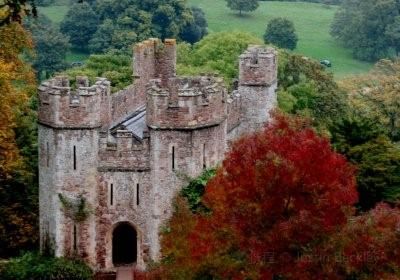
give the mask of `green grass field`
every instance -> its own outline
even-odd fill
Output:
[[[359,61],[352,58],[351,51],[340,46],[329,34],[330,26],[333,19],[336,7],[319,4],[296,2],[260,2],[260,6],[255,12],[247,14],[241,17],[235,12],[226,7],[226,1],[222,0],[188,0],[190,5],[197,6],[201,8],[205,11],[209,26],[209,31],[213,32],[235,30],[250,32],[259,37],[262,38],[269,20],[275,17],[285,17],[293,21],[295,25],[299,39],[298,48],[294,51],[316,59],[328,59],[332,61],[333,65],[332,70],[339,79],[347,75],[363,73],[367,71],[371,68],[372,64]]]
[[[260,6],[255,12],[246,14],[241,17],[236,13],[227,8],[225,0],[188,0],[189,4],[195,6],[199,6],[205,11],[209,25],[209,31],[212,32],[238,30],[249,32],[261,38],[266,28],[268,21],[274,17],[284,17],[288,18],[294,22],[299,38],[298,48],[294,51],[309,56],[318,60],[325,59],[331,60],[333,65],[332,71],[335,73],[335,77],[339,79],[349,75],[367,72],[371,68],[372,64],[359,61],[352,58],[351,51],[338,44],[329,34],[330,26],[337,8],[333,6],[329,6],[320,4],[296,2],[260,2]],[[39,11],[46,15],[55,23],[59,24],[67,12],[69,6],[61,5],[60,6],[40,7]],[[85,54],[80,54],[73,51],[68,55],[67,61],[80,61],[85,59]]]
[[[68,10],[68,6],[66,5],[58,5],[54,6],[44,7],[39,7],[38,10],[39,14],[41,13],[45,15],[51,19],[55,24],[59,24],[62,21]]]

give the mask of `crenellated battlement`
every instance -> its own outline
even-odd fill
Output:
[[[227,113],[226,107],[227,91],[221,78],[210,76],[170,78],[166,84],[160,79],[151,80],[147,89],[147,123],[151,128],[160,129],[191,129],[215,125],[220,123],[226,119]]]
[[[272,48],[267,48],[259,46],[251,46],[239,57],[239,85],[252,86],[264,86],[271,85],[275,83],[277,79],[277,52]]]
[[[149,152],[149,137],[148,132],[145,132],[141,141],[140,142],[130,130],[117,130],[114,135],[112,135],[106,132],[101,132],[99,138],[99,170],[104,171],[125,171],[129,170],[134,171],[144,171],[149,169],[150,159]]]
[[[39,88],[39,99],[40,103],[39,114],[39,122],[49,126],[63,128],[90,128],[99,127],[104,123],[108,122],[109,115],[110,87],[110,82],[104,78],[98,78],[94,85],[90,85],[89,78],[81,76],[76,78],[75,88],[71,87],[68,77],[62,76],[58,76],[41,84]]]

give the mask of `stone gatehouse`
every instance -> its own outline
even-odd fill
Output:
[[[268,120],[270,110],[276,106],[277,72],[277,55],[273,49],[252,46],[239,57],[240,74],[237,88],[229,94],[221,78],[207,75],[196,77],[176,77],[176,41],[170,39],[163,42],[156,39],[151,39],[135,45],[133,83],[122,91],[111,94],[109,81],[101,77],[91,86],[87,77],[78,77],[73,84],[65,77],[57,77],[42,84],[39,89],[39,151],[41,244],[52,248],[57,256],[80,256],[96,270],[112,270],[123,264],[134,264],[144,269],[149,261],[159,259],[160,244],[159,235],[160,229],[171,215],[173,198],[185,183],[180,175],[197,176],[206,168],[215,166],[223,160],[228,143],[243,134],[256,130]],[[87,213],[83,218],[79,211]]]

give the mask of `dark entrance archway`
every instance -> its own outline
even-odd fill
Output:
[[[128,223],[123,222],[117,225],[113,231],[112,244],[112,258],[114,266],[121,266],[136,263],[137,259],[137,233],[135,229]]]

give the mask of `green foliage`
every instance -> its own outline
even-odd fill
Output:
[[[375,61],[381,58],[384,58],[390,55],[393,48],[398,52],[400,49],[400,33],[398,25],[400,21],[400,2],[395,0],[344,0],[334,19],[331,30],[331,34],[342,43],[346,46],[352,49],[354,57],[368,61]]]
[[[359,205],[362,210],[368,210],[372,208],[379,202],[394,202],[399,200],[400,196],[400,148],[390,141],[388,137],[388,131],[380,124],[366,115],[353,110],[341,118],[335,121],[329,129],[332,136],[331,140],[336,150],[342,153],[354,164],[358,167],[358,173],[357,177],[358,185],[358,190],[360,194]]]
[[[266,31],[264,35],[264,42],[268,44],[273,44],[280,48],[286,48],[284,49],[294,50],[297,45],[298,39],[294,25],[290,20],[283,18],[273,18],[268,24]]]
[[[26,19],[25,27],[32,33],[36,54],[33,58],[33,66],[37,72],[39,79],[43,73],[45,78],[48,78],[55,72],[65,69],[68,66],[65,62],[67,52],[70,46],[69,43],[69,38],[64,36],[51,22],[47,17],[40,15],[39,17]]]
[[[230,9],[234,10],[239,11],[240,15],[242,15],[242,12],[248,12],[255,11],[259,6],[258,0],[225,0],[227,1],[227,5]]]
[[[60,200],[64,208],[64,211],[65,215],[73,221],[79,223],[84,221],[88,218],[91,213],[91,211],[88,206],[87,203],[86,199],[81,195],[75,200],[69,199],[65,197],[61,194],[58,194]]]
[[[93,274],[90,268],[80,261],[61,258],[44,257],[36,253],[28,253],[18,258],[13,259],[5,265],[1,272],[0,278],[3,280],[24,280],[28,279],[33,280],[92,280]]]
[[[132,74],[131,57],[127,55],[109,52],[105,54],[99,55],[91,55],[86,62],[84,66],[80,67],[74,68],[69,69],[63,73],[68,76],[72,80],[74,80],[76,76],[88,76],[92,82],[97,77],[104,77],[108,78],[111,82],[112,89],[114,92],[120,90],[124,88],[132,83]]]
[[[97,0],[95,8],[97,13],[100,17],[101,24],[90,42],[89,48],[93,52],[99,53],[115,49],[121,50],[126,53],[130,53],[132,44],[148,39],[150,37],[156,37],[164,39],[169,37],[174,38],[178,36],[187,26],[193,22],[193,18],[190,10],[186,5],[186,1],[176,0],[145,1],[135,0],[127,0],[123,1],[115,0]]]
[[[70,9],[66,15],[60,26],[61,32],[68,36],[73,47],[84,50],[88,48],[88,43],[97,29],[99,24],[98,14],[93,10],[92,6],[85,2],[72,5]]]
[[[379,137],[364,144],[352,147],[347,154],[349,159],[358,166],[359,171],[358,178],[358,188],[360,195],[360,206],[364,211],[374,207],[378,203],[382,201],[389,202],[398,202],[400,198],[400,151],[399,147],[395,145],[386,136],[379,136]]]
[[[194,20],[185,27],[180,34],[179,37],[183,40],[192,44],[193,44],[199,41],[205,36],[208,34],[208,24],[206,19],[205,14],[201,8],[196,7],[192,7],[191,9],[193,16]]]
[[[233,79],[237,78],[238,74],[238,57],[247,48],[249,44],[262,44],[261,40],[249,34],[241,32],[222,32],[208,35],[202,40],[191,47],[187,45],[180,46],[178,50],[178,74],[187,75],[199,74],[203,72],[208,72],[217,73],[224,77],[226,81],[230,84]]]
[[[341,91],[333,78],[332,74],[328,72],[316,61],[299,55],[291,54],[285,51],[281,50],[279,54],[278,83],[280,90],[278,94],[279,107],[287,113],[298,114],[312,118],[317,126],[325,129],[328,125],[341,116],[347,111],[347,96]]]
[[[203,212],[207,212],[207,209],[201,201],[203,195],[208,181],[217,174],[215,169],[206,169],[198,178],[192,179],[186,187],[182,189],[181,194],[183,197],[187,199],[189,206],[190,210],[194,213]]]

